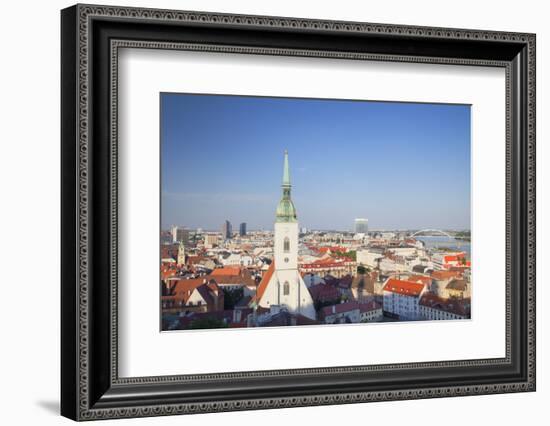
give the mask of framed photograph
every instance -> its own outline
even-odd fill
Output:
[[[150,416],[531,391],[535,391],[535,38],[534,34],[85,5],[77,5],[61,11],[62,87],[62,343],[61,412],[76,420]]]

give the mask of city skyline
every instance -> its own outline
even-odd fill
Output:
[[[406,232],[423,230],[436,232],[437,231],[470,231],[470,228],[461,228],[457,227],[453,228],[449,227],[449,228],[401,228],[385,228],[369,229],[367,233],[396,232]],[[208,233],[223,233],[222,229],[225,221],[217,227],[211,228],[200,227],[202,226],[194,227],[189,227],[185,225],[177,224],[171,224],[165,228],[160,229],[163,232],[169,232],[174,227],[183,228],[190,231],[195,231],[199,230]],[[352,225],[346,229],[326,228],[312,228],[305,226],[300,226],[300,229],[307,229],[307,232],[332,232],[351,233],[355,233],[352,222]],[[273,232],[273,229],[265,228],[249,228],[247,223],[247,233],[264,232]],[[232,234],[236,235],[240,232],[234,229]],[[233,225],[232,221],[229,222]]]
[[[280,197],[277,190],[280,184],[281,153],[288,148],[291,163],[294,200],[300,213],[301,226],[321,230],[352,230],[355,217],[368,217],[370,229],[470,229],[470,107],[466,105],[446,105],[228,96],[161,94],[161,129],[162,229],[175,225],[218,231],[226,219],[235,225],[246,221],[248,230],[273,229],[273,214]]]

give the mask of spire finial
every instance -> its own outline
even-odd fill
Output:
[[[290,176],[289,169],[288,154],[288,150],[285,149],[284,154],[284,161],[283,180],[283,186],[290,186]]]
[[[284,167],[283,172],[282,193],[282,197],[277,208],[276,217],[277,222],[297,222],[296,210],[291,200],[291,188],[289,167],[288,156],[288,152],[285,148],[284,155]]]

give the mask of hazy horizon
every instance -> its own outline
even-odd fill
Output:
[[[443,228],[439,229],[431,228],[399,228],[401,229],[396,228],[392,229],[388,228],[382,229],[371,229],[369,228],[368,233],[379,232],[402,232],[426,230],[427,231],[432,230],[436,231],[471,232],[470,228]],[[169,232],[172,226],[183,227],[192,231],[199,229],[203,232],[222,232],[220,228],[222,227],[223,223],[217,228],[207,228],[199,226],[197,227],[187,227],[189,226],[174,223],[162,228],[160,232]],[[329,232],[356,233],[351,227],[347,229],[325,229],[309,228],[306,226],[300,226],[300,229],[305,227],[308,232]],[[247,223],[247,233],[254,232],[274,232],[273,226],[270,228],[250,228]],[[231,222],[233,233],[238,233],[240,223],[235,223]]]
[[[161,95],[161,227],[166,230],[172,225],[218,230],[227,218],[237,232],[240,222],[246,222],[248,230],[273,229],[276,207],[280,198],[284,149],[288,149],[292,187],[292,198],[297,210],[299,226],[315,230],[352,230],[355,218],[369,218],[369,229],[385,230],[430,229],[470,230],[470,105],[427,104],[207,95],[167,94]]]

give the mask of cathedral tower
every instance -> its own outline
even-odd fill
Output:
[[[286,308],[291,312],[315,319],[315,310],[311,296],[298,270],[298,236],[299,232],[296,209],[291,199],[291,186],[288,153],[285,149],[284,156],[282,191],[282,197],[277,207],[274,229],[274,254],[272,264],[264,276],[257,290],[257,299],[260,306],[268,308],[274,305]]]
[[[276,209],[276,219],[274,227],[274,253],[275,267],[277,271],[293,270],[297,270],[298,266],[298,224],[296,210],[291,198],[291,188],[288,158],[288,153],[285,149],[284,158],[283,178],[282,187],[282,197]]]

